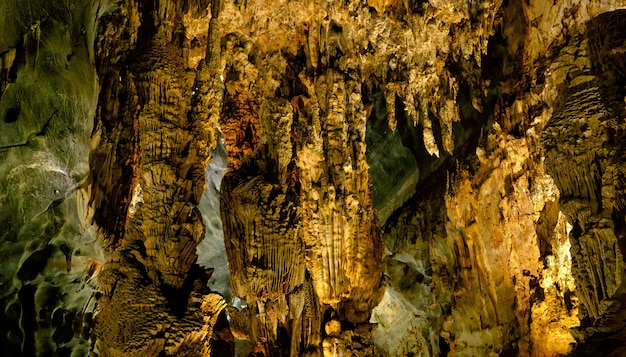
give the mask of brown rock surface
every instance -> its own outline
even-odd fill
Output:
[[[110,356],[143,355],[209,355],[215,346],[222,348],[218,353],[232,352],[232,336],[225,321],[225,303],[220,295],[208,293],[206,286],[209,275],[195,271],[196,247],[204,237],[204,227],[197,207],[205,187],[205,170],[216,141],[221,86],[219,80],[219,39],[211,30],[220,9],[215,5],[210,9],[212,17],[204,39],[207,55],[195,68],[188,67],[192,60],[193,27],[187,32],[183,23],[191,17],[207,17],[208,3],[142,2],[125,1],[103,24],[97,50],[99,70],[106,89],[101,92],[96,142],[108,144],[96,146],[91,155],[91,205],[94,212],[94,222],[100,227],[105,245],[108,249],[107,260],[98,280],[102,295],[98,300],[95,323],[95,346],[100,354]],[[119,156],[112,157],[109,150],[115,150]],[[222,345],[213,342],[226,339]],[[227,331],[220,334],[218,327]]]

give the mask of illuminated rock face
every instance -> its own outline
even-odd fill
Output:
[[[623,144],[625,108],[624,101],[626,93],[624,86],[626,78],[624,45],[626,25],[623,19],[626,11],[622,10],[602,14],[588,22],[586,27],[559,52],[554,70],[558,75],[556,83],[562,94],[561,105],[554,113],[543,132],[542,141],[546,151],[546,164],[561,192],[561,208],[571,226],[570,237],[572,260],[572,272],[577,285],[576,294],[580,303],[579,316],[581,323],[574,336],[586,342],[580,350],[593,354],[624,353],[626,348],[614,342],[623,339],[625,322],[623,316],[625,260],[623,255],[624,243],[624,148]]]
[[[207,11],[216,17],[219,7],[208,8],[208,3],[163,2],[123,2],[102,24],[96,49],[100,59],[97,65],[103,87],[99,97],[98,127],[92,140],[97,143],[90,156],[91,172],[88,183],[91,193],[94,222],[100,229],[107,259],[98,278],[99,295],[94,324],[94,347],[99,354],[110,356],[143,355],[183,355],[232,354],[234,346],[224,310],[226,303],[221,295],[211,292],[206,286],[211,274],[197,265],[197,248],[206,234],[198,206],[205,191],[205,174],[211,151],[217,145],[217,121],[221,96],[219,39],[213,30],[215,20],[204,21],[205,56],[198,62],[192,41],[197,34],[192,23],[209,17]],[[111,150],[118,154],[112,158]]]
[[[159,1],[83,2],[78,0],[49,3],[6,1],[0,5],[3,36],[0,40],[0,176],[2,280],[0,339],[3,355],[94,354],[105,356],[202,355],[486,356],[491,355],[554,356],[580,353],[621,355],[624,348],[624,176],[622,152],[626,66],[624,4],[617,1],[397,1]],[[218,226],[221,219],[224,245],[211,240],[222,236],[211,228],[205,240],[205,225]]]

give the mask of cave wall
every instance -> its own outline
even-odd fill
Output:
[[[571,227],[569,234],[572,258],[572,272],[578,285],[577,294],[580,304],[579,317],[581,321],[580,327],[574,331],[574,337],[585,342],[580,349],[588,353],[606,354],[610,352],[616,355],[625,351],[618,341],[622,339],[624,290],[623,283],[624,272],[623,237],[624,210],[623,205],[623,153],[624,83],[624,10],[602,14],[589,21],[578,36],[573,37],[565,47],[560,50],[556,70],[569,81],[560,80],[555,84],[561,93],[560,102],[543,131],[542,142],[546,152],[546,163],[548,170],[561,192],[560,207]]]
[[[0,251],[2,268],[0,275],[0,309],[2,317],[0,327],[0,350],[2,355],[70,355],[72,351],[84,355],[88,354],[96,283],[94,279],[104,255],[95,231],[86,217],[89,195],[82,186],[89,172],[88,154],[91,148],[90,140],[98,97],[98,81],[93,63],[97,21],[111,5],[107,2],[73,1],[3,1],[0,5],[1,24],[0,59]]]
[[[417,184],[416,194],[388,219],[384,227],[388,255],[385,262],[389,293],[373,314],[380,323],[378,340],[382,354],[403,355],[428,348],[427,355],[447,352],[456,355],[620,355],[622,323],[621,279],[624,269],[620,245],[621,209],[621,164],[619,136],[623,111],[621,39],[623,11],[606,12],[617,4],[557,2],[550,6],[531,3],[508,3],[502,10],[501,26],[492,37],[482,64],[487,64],[477,81],[468,83],[475,93],[482,93],[482,112],[486,115],[482,133],[473,143],[471,138],[447,170]],[[386,311],[405,310],[410,319]],[[392,343],[385,336],[396,335]],[[465,99],[456,100],[461,108]],[[422,335],[417,341],[411,336]]]

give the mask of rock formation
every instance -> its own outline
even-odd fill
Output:
[[[625,351],[625,179],[623,147],[626,112],[626,2],[609,0],[405,1],[128,0],[110,1],[63,0],[59,2],[2,0],[0,52],[0,219],[2,244],[0,345],[3,355],[212,356],[494,356],[622,355]]]

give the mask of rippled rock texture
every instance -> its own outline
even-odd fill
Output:
[[[2,355],[69,355],[72,351],[84,355],[88,354],[91,325],[93,321],[93,295],[96,284],[93,278],[98,272],[104,254],[86,217],[88,194],[82,186],[89,172],[88,158],[93,121],[96,111],[98,88],[93,49],[96,35],[96,21],[110,4],[86,2],[4,1],[0,5],[1,22],[0,59],[0,235],[1,242],[0,305],[1,310],[0,347]]]
[[[0,325],[3,355],[197,356],[204,355],[303,356],[497,356],[620,355],[624,353],[624,192],[623,145],[626,85],[626,2],[605,0],[507,1],[266,1],[152,0],[28,2],[5,0],[0,3],[0,119],[1,308],[5,323]]]

